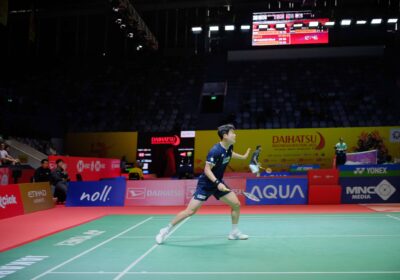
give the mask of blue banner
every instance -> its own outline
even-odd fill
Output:
[[[400,202],[400,177],[372,177],[356,178],[340,178],[340,183],[342,187],[342,203],[396,203]]]
[[[273,172],[269,173],[265,172],[263,172],[259,175],[265,177],[285,177],[290,176],[297,175],[299,174],[293,174],[290,172]]]
[[[291,166],[290,164],[289,171],[295,174],[292,175],[306,175],[308,170],[316,169],[320,169],[320,165],[314,164],[304,165],[292,164]]]
[[[340,173],[340,177],[384,177],[391,176],[400,177],[400,164],[387,164],[373,165],[343,165],[339,167]]]
[[[70,182],[68,188],[66,206],[124,206],[124,202],[126,189],[126,180],[122,176],[117,178],[98,181],[78,182]]]
[[[308,182],[307,178],[290,178],[280,177],[282,178],[258,179],[246,179],[246,192],[250,193],[254,195],[260,199],[260,202],[256,202],[251,200],[246,197],[246,205],[274,205],[297,204],[307,204],[308,198]]]

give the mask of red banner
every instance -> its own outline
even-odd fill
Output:
[[[315,169],[313,170],[309,170],[307,174],[308,174],[309,185],[338,185],[339,183],[339,170],[335,169]]]
[[[140,180],[136,181],[128,181],[125,201],[125,206],[180,206],[187,205],[191,199],[196,189],[197,183],[198,180]],[[246,180],[244,179],[226,179],[224,180],[231,189],[238,195],[239,199],[243,206],[245,203],[245,199],[242,193],[245,189],[245,184]],[[223,205],[224,203],[215,199],[212,195],[203,205]]]
[[[19,188],[18,185],[8,185],[4,186],[0,186],[0,218],[1,219],[24,214],[24,210],[22,201]]]
[[[81,174],[83,181],[96,181],[102,178],[112,178],[120,176],[120,159],[91,158],[87,157],[76,157],[54,156],[49,156],[50,168],[53,169],[56,167],[56,159],[62,159],[66,164],[66,170],[70,177],[71,181],[77,181],[76,176],[77,174]]]

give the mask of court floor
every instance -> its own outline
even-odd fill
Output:
[[[276,279],[280,280],[351,279],[400,279],[400,213],[352,213],[350,214],[280,214],[242,215],[240,225],[243,232],[250,235],[250,239],[245,241],[233,241],[226,239],[230,228],[230,215],[200,215],[191,217],[176,227],[163,245],[155,244],[154,238],[160,228],[167,225],[172,216],[168,215],[111,215],[91,222],[50,236],[0,254],[0,279],[93,279],[97,280],[116,279],[141,279],[145,280],[164,279],[236,279]]]

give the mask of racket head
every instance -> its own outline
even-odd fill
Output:
[[[249,199],[256,202],[260,202],[260,199],[256,196],[253,194],[247,192],[243,192],[243,195]]]

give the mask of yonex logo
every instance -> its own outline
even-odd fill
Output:
[[[395,193],[396,189],[386,180],[382,180],[377,186],[375,189],[376,194],[380,196],[383,200],[387,200]]]
[[[363,174],[366,168],[357,168],[352,172],[355,174]]]
[[[146,197],[146,192],[145,188],[128,188],[127,193],[127,199],[145,199]]]

